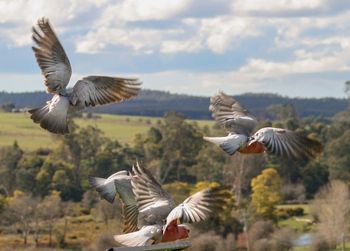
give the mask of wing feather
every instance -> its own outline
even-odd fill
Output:
[[[169,214],[166,221],[166,225],[164,229],[174,220],[178,220],[182,223],[188,223],[199,222],[207,219],[211,215],[222,209],[227,202],[229,195],[224,189],[219,187],[215,187],[202,190],[194,194],[189,197],[182,203],[173,209]]]
[[[152,206],[156,202],[163,201],[168,202],[174,204],[172,197],[167,192],[163,190],[161,186],[147,169],[141,167],[138,163],[137,165],[133,167],[134,176],[132,182],[133,190],[136,196],[138,202],[139,210],[142,210],[147,207]]]
[[[231,133],[243,134],[248,135],[252,132],[257,123],[256,119],[239,103],[236,100],[222,92],[220,93],[212,97],[211,96],[209,109],[212,113],[213,118],[215,119],[218,124],[226,130]]]
[[[175,203],[173,199],[170,194],[163,190],[161,186],[147,169],[143,168],[137,163],[137,165],[133,167],[133,174],[132,183],[133,191],[136,197],[138,203],[139,213],[139,227],[145,224],[164,223],[165,220],[170,211],[175,207]]]
[[[45,79],[45,83],[48,92],[53,93],[59,94],[66,87],[69,82],[72,72],[71,66],[68,58],[61,44],[51,26],[47,18],[40,18],[37,23],[38,27],[32,27],[32,37],[37,47],[32,47],[38,64]]]
[[[319,154],[323,149],[322,145],[317,140],[308,138],[300,133],[291,131],[286,129],[276,128],[270,127],[266,127],[257,131],[250,140],[247,144],[250,144],[257,141],[265,145],[268,152],[277,155],[277,156],[295,159],[302,158],[312,158]]]
[[[140,89],[141,84],[138,79],[126,78],[120,78],[101,76],[89,76],[80,80],[76,83],[70,96],[70,102],[74,105],[80,105],[85,107],[108,104],[111,103],[120,102],[124,100],[129,99],[137,95]]]

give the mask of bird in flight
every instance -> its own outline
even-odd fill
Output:
[[[257,120],[239,103],[236,100],[222,92],[218,94],[212,97],[211,96],[209,109],[217,123],[229,133],[224,137],[205,137],[203,139],[219,146],[227,153],[232,156],[236,151],[247,154],[268,152],[277,156],[293,159],[297,159],[310,158],[314,157],[322,151],[322,146],[317,140],[311,139],[299,133],[287,129],[271,127],[264,127],[253,133],[254,128],[257,124]]]
[[[67,118],[70,113],[83,110],[88,107],[92,106],[108,104],[122,101],[138,95],[141,83],[135,78],[128,78],[101,76],[88,76],[78,80],[72,89],[66,89],[69,82],[72,72],[71,66],[68,58],[61,44],[47,19],[42,17],[37,23],[37,27],[33,27],[32,32],[32,37],[36,45],[32,47],[38,64],[45,79],[45,84],[47,92],[53,94],[52,98],[45,106],[29,110],[32,120],[43,128],[53,133],[60,134],[64,134],[69,133]]]
[[[166,192],[147,169],[143,168],[138,164],[133,167],[133,171],[127,179],[124,175],[124,179],[130,181],[130,185],[121,187],[121,175],[115,174],[104,180],[100,178],[98,183],[95,176],[90,178],[90,184],[105,198],[104,194],[114,195],[118,192],[123,203],[124,223],[124,234],[116,235],[113,237],[117,242],[125,246],[143,246],[150,245],[162,242],[169,242],[188,238],[190,230],[184,223],[190,223],[203,221],[209,218],[212,214],[217,214],[225,205],[230,194],[220,187],[204,189],[192,195],[176,206],[175,202],[170,194]],[[112,181],[116,187],[112,189]],[[129,192],[131,187],[132,193]]]

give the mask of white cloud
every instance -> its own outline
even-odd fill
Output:
[[[340,14],[332,16],[306,17],[278,18],[272,18],[268,19],[268,23],[270,27],[276,28],[277,34],[274,39],[275,45],[281,48],[286,48],[301,45],[307,45],[307,42],[312,42],[314,46],[317,40],[328,40],[328,44],[332,39],[332,43],[336,41],[333,38],[339,39],[339,37],[343,37],[350,34],[349,33],[347,25],[350,21],[350,11],[345,11]],[[309,35],[313,33],[313,36]]]
[[[244,39],[248,37],[254,37],[259,35],[260,33],[258,29],[259,25],[256,19],[252,18],[247,18],[231,17],[225,16],[221,17],[209,19],[205,19],[201,21],[201,25],[199,33],[203,36],[207,38],[206,43],[209,49],[216,53],[223,53],[231,48],[232,44],[235,44],[240,42]]]
[[[162,20],[171,18],[175,16],[185,10],[188,5],[189,1],[177,0],[126,0],[121,3],[117,5],[119,12],[118,11],[119,18],[125,21],[133,21],[156,20]]]
[[[300,73],[297,77],[290,77],[289,73],[282,69],[284,73],[280,73],[279,77],[273,76],[271,73],[269,78],[254,78],[254,72],[243,72],[243,68],[241,71],[226,71],[204,72],[178,71],[169,71],[141,74],[137,74],[143,82],[144,88],[168,91],[175,93],[180,93],[196,95],[202,95],[209,96],[221,90],[231,94],[240,94],[250,92],[267,93],[265,92],[276,93],[293,97],[316,97],[333,96],[344,97],[343,86],[345,80],[340,77],[335,77],[323,76],[318,74],[314,75]]]
[[[189,53],[197,52],[205,48],[210,50],[215,53],[220,54],[227,51],[247,38],[261,35],[259,22],[253,18],[246,18],[226,16],[221,16],[221,17],[198,19],[189,18],[184,20],[185,28],[188,34],[194,34],[187,39],[175,40],[167,40],[161,43],[161,52],[166,53],[188,52]]]
[[[183,52],[192,53],[200,51],[203,47],[203,42],[201,39],[197,38],[190,38],[192,39],[184,40],[185,41],[179,40],[168,40],[161,42],[161,47],[160,51],[163,53],[174,53]]]
[[[156,50],[160,50],[162,41],[175,36],[183,34],[184,30],[180,28],[161,29],[140,27],[133,25],[129,25],[130,22],[156,20],[165,20],[173,17],[185,10],[188,7],[189,1],[171,0],[172,1],[162,0],[127,0],[116,3],[111,3],[103,10],[99,18],[95,20],[94,25],[89,33],[84,36],[80,37],[76,44],[76,50],[80,53],[97,53],[104,49],[111,44],[113,46],[120,45],[131,48],[135,52],[140,53],[151,54]]]
[[[77,52],[82,53],[89,53],[91,54],[100,52],[103,49],[108,45],[120,45],[131,48],[137,52],[142,52],[147,54],[155,48],[160,44],[164,36],[169,36],[181,33],[183,32],[180,30],[167,30],[165,31],[153,29],[135,29],[129,30],[118,28],[103,27],[98,29],[95,31],[90,32],[81,40],[77,41],[76,48]]]
[[[10,1],[6,0],[0,0],[0,24],[6,24],[6,26],[0,27],[0,33],[8,42],[8,46],[23,46],[30,43],[30,32],[32,25],[34,25],[38,19],[44,16],[49,18],[51,22],[55,24],[55,29],[58,30],[57,26],[65,25],[75,19],[75,18],[93,7],[102,6],[100,5],[107,2],[107,0],[62,0],[58,1],[52,0],[14,0]]]
[[[61,23],[74,18],[81,13],[94,6],[102,6],[100,5],[107,2],[107,0],[62,0],[58,1],[52,0],[14,0],[10,1],[6,0],[0,0],[0,23],[23,23],[32,24],[40,17],[45,16],[50,17],[53,21]]]
[[[268,0],[234,0],[232,6],[232,7],[235,12],[250,13],[250,12],[259,14],[268,13],[277,13],[281,14],[287,12],[295,12],[300,11],[320,9],[325,7],[326,0],[310,0],[306,1],[302,0],[276,0],[272,1]]]
[[[145,86],[150,88],[165,89],[177,92],[194,92],[201,90],[202,94],[212,92],[225,86],[246,92],[261,88],[272,90],[273,83],[281,87],[292,78],[327,72],[335,75],[350,70],[350,32],[348,28],[350,17],[349,5],[342,0],[233,0],[208,1],[190,0],[80,0],[0,0],[0,43],[6,42],[9,47],[26,46],[31,42],[30,29],[39,17],[46,16],[50,19],[61,40],[73,41],[77,52],[90,54],[101,53],[100,57],[112,50],[125,50],[125,54],[130,55],[129,61],[137,59],[142,54],[142,60],[150,60],[155,65],[154,59],[160,62],[171,62],[170,66],[162,65],[163,73],[151,66],[143,70],[152,72],[140,75],[146,79]],[[199,72],[177,70],[183,68],[180,61],[176,62],[177,58],[194,57],[205,52],[205,59],[215,55],[215,60],[222,58],[225,63],[224,68],[232,70],[210,70],[206,62],[198,62],[195,69]],[[239,54],[242,64],[238,65],[236,61],[227,58],[236,56],[236,51],[244,47],[244,52]],[[263,40],[255,49],[252,45],[259,39]],[[200,65],[206,66],[208,72],[201,72]],[[72,59],[79,61],[80,55],[72,55]],[[178,57],[177,53],[188,54]],[[159,53],[153,59],[151,54]],[[175,83],[188,83],[180,86]]]

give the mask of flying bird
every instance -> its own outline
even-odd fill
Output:
[[[209,109],[217,123],[229,133],[224,137],[204,137],[204,139],[221,147],[227,154],[232,155],[236,152],[247,154],[268,152],[277,156],[293,159],[302,159],[314,157],[322,151],[322,146],[317,140],[311,139],[297,132],[286,129],[271,127],[264,127],[253,133],[257,122],[256,118],[249,113],[243,106],[234,99],[222,92],[218,94],[212,97],[211,96]]]
[[[47,19],[42,17],[37,23],[37,27],[33,27],[32,32],[32,37],[36,45],[32,47],[38,64],[45,79],[45,84],[47,92],[53,94],[52,99],[45,106],[30,110],[32,120],[43,128],[53,133],[60,134],[64,134],[69,133],[67,122],[67,118],[70,113],[83,110],[88,107],[119,102],[128,99],[137,95],[140,89],[141,84],[137,78],[128,78],[101,76],[88,76],[78,80],[72,89],[66,89],[71,77],[72,71],[69,60],[61,44]]]
[[[191,223],[205,220],[222,209],[225,204],[229,195],[223,188],[210,188],[202,190],[192,195],[186,199],[180,204],[176,205],[170,194],[165,191],[148,170],[140,167],[138,163],[133,169],[132,174],[123,173],[116,173],[106,179],[91,177],[89,182],[102,194],[110,194],[102,197],[109,199],[118,192],[125,208],[123,209],[124,217],[124,234],[114,236],[114,239],[119,243],[125,246],[143,246],[150,245],[162,242],[169,242],[188,238],[190,230],[184,223]],[[120,189],[120,179],[128,180],[132,189],[132,194],[125,189]],[[126,174],[132,179],[126,178],[120,178]]]
[[[168,242],[188,238],[190,230],[184,223],[192,223],[206,220],[212,215],[222,209],[227,202],[229,195],[223,188],[208,188],[200,191],[192,195],[186,199],[180,204],[176,205],[171,195],[164,190],[158,182],[147,169],[143,168],[138,163],[133,168],[133,174],[131,182],[138,206],[138,212],[133,214],[137,219],[139,231],[120,235],[115,235],[114,238],[117,242],[126,246],[141,246],[153,244],[161,242]]]

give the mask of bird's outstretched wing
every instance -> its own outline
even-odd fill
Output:
[[[42,73],[45,78],[45,83],[48,92],[58,94],[62,92],[65,88],[69,82],[72,72],[71,66],[68,58],[64,50],[52,28],[47,18],[40,18],[37,23],[38,27],[32,27],[32,37],[37,46],[38,47],[32,47],[38,64],[40,66]]]
[[[308,138],[300,133],[291,131],[286,129],[276,128],[270,127],[266,127],[260,129],[253,135],[247,145],[249,145],[255,142],[258,142],[263,144],[268,152],[274,154],[278,156],[283,157],[294,159],[313,158],[323,150],[321,143],[316,140]]]
[[[124,226],[123,233],[133,232],[138,230],[137,224],[138,212],[137,204],[135,196],[133,193],[131,183],[131,176],[128,171],[123,170],[115,173],[106,179],[102,178],[89,176],[89,182],[92,187],[96,189],[96,190],[101,196],[103,198],[109,202],[113,204],[117,192],[122,203],[123,214],[124,222]]]
[[[70,96],[70,102],[74,105],[85,107],[108,104],[116,102],[120,102],[135,96],[139,93],[141,83],[137,79],[127,78],[110,77],[102,76],[89,76],[80,80],[76,83]]]
[[[170,194],[163,190],[161,186],[147,169],[143,168],[137,163],[133,168],[132,187],[138,203],[139,215],[139,227],[142,227],[144,225],[157,224],[162,224],[165,220],[170,211],[175,207],[175,203],[173,199]]]
[[[202,190],[194,194],[189,197],[182,203],[173,209],[169,214],[166,221],[166,225],[163,229],[165,230],[169,224],[175,220],[177,220],[181,223],[190,223],[202,221],[207,219],[211,215],[219,212],[224,206],[226,204],[229,197],[229,193],[221,187],[215,187]]]
[[[132,188],[131,181],[131,177],[129,180],[125,179],[115,180],[115,185],[118,192],[120,198],[123,203],[122,212],[124,223],[123,233],[128,233],[133,232],[138,230],[138,205],[134,194]]]
[[[232,133],[249,135],[255,127],[257,123],[256,119],[251,115],[249,113],[241,104],[231,97],[222,92],[216,95],[211,97],[209,109],[212,113],[213,118],[216,120],[219,125],[229,132]]]

